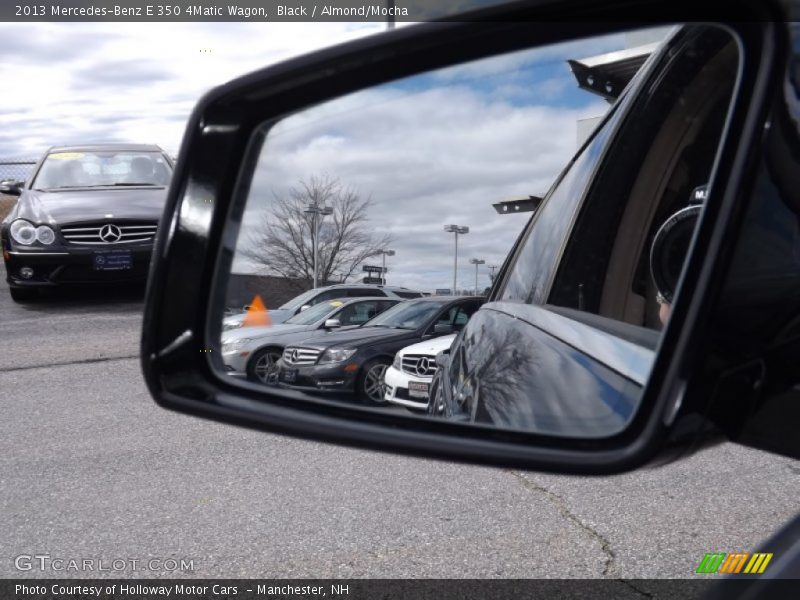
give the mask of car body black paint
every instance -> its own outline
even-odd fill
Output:
[[[84,187],[78,188],[34,189],[35,179],[49,154],[69,152],[147,152],[158,153],[167,165],[172,166],[171,160],[158,146],[134,144],[98,144],[89,146],[67,146],[51,148],[40,159],[31,178],[24,185],[16,204],[0,226],[0,238],[6,269],[6,279],[12,290],[28,290],[65,284],[108,283],[120,281],[144,282],[147,276],[154,242],[152,238],[145,241],[131,243],[87,244],[65,239],[63,229],[111,224],[121,227],[157,226],[163,213],[167,190],[159,186]],[[54,243],[46,246],[38,243],[29,246],[18,244],[9,234],[9,227],[16,219],[24,219],[36,225],[47,225],[55,231],[56,237]],[[130,268],[99,271],[94,268],[94,261],[98,255],[118,250],[131,255]],[[27,280],[20,276],[20,271],[24,266],[34,269],[35,276]]]
[[[329,348],[345,348],[357,350],[352,357],[339,363],[320,363],[304,366],[295,366],[280,362],[277,378],[280,386],[309,391],[355,393],[357,380],[364,366],[371,360],[379,359],[391,363],[397,351],[407,346],[441,335],[433,332],[433,326],[442,316],[454,307],[462,307],[472,314],[486,299],[481,297],[467,297],[445,298],[428,297],[418,302],[440,304],[440,308],[416,329],[394,329],[366,324],[355,328],[308,338],[292,345],[317,350],[322,353]],[[296,381],[289,385],[281,379],[287,368],[296,372]],[[322,385],[321,382],[333,380],[342,382],[335,385]],[[345,370],[346,365],[358,365],[358,370]]]

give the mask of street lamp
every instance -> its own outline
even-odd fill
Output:
[[[487,267],[491,270],[490,276],[490,280],[493,284],[494,281],[495,275],[495,270],[499,268],[499,267],[495,265],[491,265]]]
[[[469,231],[469,227],[450,224],[444,226],[444,231],[454,233],[455,237],[454,269],[452,294],[456,296],[457,268],[458,244],[458,234],[467,234]]]
[[[319,225],[322,219],[320,218],[333,213],[333,208],[325,206],[320,206],[316,201],[308,205],[304,212],[313,215],[312,234],[313,260],[313,288],[317,288],[318,282],[318,245]]]
[[[485,264],[486,260],[473,258],[470,259],[470,263],[475,265],[475,295],[478,296],[478,268],[480,264]]]
[[[383,284],[386,284],[385,276],[386,270],[386,256],[393,256],[396,254],[394,250],[382,249],[375,252],[382,255],[382,273],[381,273],[383,280]]]

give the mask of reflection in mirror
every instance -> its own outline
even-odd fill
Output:
[[[728,32],[704,24],[629,32],[510,53],[414,76],[346,95],[263,126],[265,140],[247,177],[249,190],[231,230],[238,233],[231,263],[224,265],[227,285],[221,347],[227,376],[250,380],[272,394],[291,392],[312,402],[347,402],[403,417],[410,415],[571,437],[605,437],[621,432],[633,417],[648,376],[703,204],[735,84],[738,65],[737,45]]]

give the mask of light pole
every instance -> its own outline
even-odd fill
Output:
[[[386,270],[386,256],[395,256],[395,250],[381,249],[376,254],[382,254],[382,271],[381,275],[383,280],[383,284],[386,284],[385,276]]]
[[[470,263],[475,265],[475,295],[478,296],[478,269],[480,264],[485,264],[486,260],[473,258],[470,259]]]
[[[321,217],[332,214],[334,210],[330,207],[320,206],[316,201],[308,205],[304,212],[309,213],[313,215],[312,233],[313,263],[313,288],[317,288],[318,282],[318,245],[319,225],[321,221]]]
[[[458,243],[458,234],[467,234],[469,231],[469,227],[450,224],[444,226],[444,231],[454,233],[455,237],[454,269],[453,278],[453,284],[452,295],[456,295],[457,271]]]
[[[495,265],[491,265],[487,267],[491,270],[490,276],[490,280],[493,284],[495,275],[495,270],[499,268],[499,267]]]

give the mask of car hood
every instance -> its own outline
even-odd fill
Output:
[[[317,325],[300,325],[280,323],[269,326],[247,326],[236,329],[223,332],[222,337],[223,343],[245,338],[258,339],[266,337],[279,337],[285,335],[302,332],[312,332],[317,329]]]
[[[22,218],[38,223],[65,224],[115,218],[158,221],[161,217],[167,192],[166,188],[103,188],[83,189],[53,192],[30,190],[25,190],[15,206],[13,218]]]
[[[449,349],[457,334],[451,334],[417,343],[403,348],[398,352],[402,355],[410,354],[431,355],[435,355],[445,350]]]
[[[301,345],[322,348],[344,345],[352,347],[356,346],[365,345],[372,341],[379,342],[400,339],[406,337],[411,338],[419,336],[417,330],[400,329],[395,329],[380,327],[357,327],[346,331],[338,331],[324,336],[317,336],[303,340]]]

